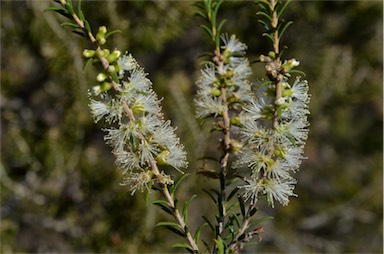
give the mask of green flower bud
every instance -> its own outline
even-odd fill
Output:
[[[292,96],[293,92],[293,90],[291,89],[284,89],[282,92],[282,96],[284,97],[288,97]]]
[[[281,97],[276,100],[275,101],[275,105],[281,106],[282,105],[286,102],[285,101],[284,97]]]
[[[221,94],[221,90],[217,88],[212,88],[210,92],[211,95],[215,97],[219,97]]]
[[[120,51],[116,50],[114,51],[110,54],[107,57],[108,62],[111,63],[115,61],[120,57],[121,53]]]
[[[106,70],[110,73],[116,73],[117,71],[117,70],[116,66],[112,65],[109,65],[108,69]]]
[[[170,152],[167,150],[165,150],[158,154],[157,158],[156,156],[156,160],[158,164],[159,165],[164,165],[168,164],[168,159]]]
[[[145,110],[143,103],[140,101],[137,100],[131,105],[131,109],[134,114],[140,114],[144,112]]]
[[[234,154],[236,154],[240,152],[243,146],[242,143],[236,140],[231,140],[231,152]]]
[[[228,70],[225,75],[226,78],[232,78],[234,75],[234,70]]]
[[[300,62],[293,58],[285,62],[282,66],[282,67],[285,72],[289,72],[292,69],[300,64]]]
[[[91,50],[85,49],[83,52],[83,56],[86,58],[92,58],[95,54],[95,50]]]
[[[103,26],[99,27],[98,33],[106,35],[105,34],[107,33],[107,29],[106,26]]]
[[[99,73],[96,78],[96,79],[98,82],[102,82],[106,80],[108,76],[104,73]]]
[[[110,55],[110,50],[108,49],[103,49],[102,52],[103,52],[103,56],[106,57]]]
[[[97,33],[99,34],[96,35],[96,39],[100,45],[104,45],[106,42],[106,40],[105,35]]]
[[[107,82],[103,82],[100,87],[101,87],[101,91],[104,92],[110,90],[112,87],[111,83]]]
[[[241,124],[239,116],[234,116],[236,117],[232,117],[230,120],[231,125],[240,126],[241,126]]]
[[[271,51],[268,53],[268,56],[273,59],[275,59],[276,55],[275,52]]]

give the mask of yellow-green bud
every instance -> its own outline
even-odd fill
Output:
[[[274,151],[274,155],[284,159],[285,157],[286,151],[281,149],[275,149]]]
[[[271,51],[268,53],[268,56],[273,59],[275,59],[276,55],[275,52]]]
[[[107,60],[110,64],[111,63],[115,61],[120,57],[121,53],[120,51],[116,50],[114,51],[110,54],[107,56]]]
[[[292,96],[293,92],[293,90],[291,89],[284,89],[282,92],[282,96],[284,97],[288,97]]]
[[[140,101],[136,101],[131,105],[131,109],[134,114],[140,114],[144,112],[145,110],[143,103]]]
[[[299,65],[301,63],[294,58],[291,59],[285,62],[282,66],[285,72],[288,72],[293,68]]]
[[[101,87],[101,91],[103,92],[107,91],[112,88],[112,87],[111,83],[107,82],[103,82],[100,87]]]
[[[165,150],[158,154],[157,158],[156,156],[156,160],[158,164],[159,165],[164,165],[168,164],[168,159],[170,152],[167,150]]]
[[[106,70],[110,73],[114,73],[117,72],[117,68],[113,65],[109,65],[108,69]]]
[[[96,37],[96,39],[100,45],[104,45],[106,42],[106,40],[105,35],[101,34],[97,34]]]
[[[102,82],[106,80],[108,76],[104,73],[99,73],[96,78],[96,79],[98,82]]]
[[[110,55],[110,50],[108,49],[103,49],[102,52],[104,57],[106,57]]]
[[[212,88],[210,92],[211,95],[217,97],[219,97],[221,94],[221,90],[217,88]]]
[[[232,70],[228,70],[225,75],[226,78],[232,78],[234,75],[234,71]]]
[[[87,58],[92,58],[95,54],[95,50],[91,50],[85,49],[83,52],[83,56]]]
[[[231,125],[240,126],[241,126],[240,118],[237,116],[233,117],[230,119],[230,121]]]
[[[106,35],[105,34],[107,33],[107,29],[106,26],[103,26],[99,27],[98,33]]]
[[[278,98],[276,101],[275,99],[275,104],[279,106],[283,105],[285,103],[285,99],[282,97]]]
[[[92,90],[95,95],[99,95],[102,91],[101,86],[99,85],[95,86],[93,86]]]
[[[239,153],[241,150],[243,146],[242,143],[236,140],[231,140],[231,152],[235,154]]]

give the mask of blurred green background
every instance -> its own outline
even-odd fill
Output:
[[[168,246],[181,239],[162,228],[155,228],[155,223],[167,216],[155,207],[145,205],[142,192],[132,197],[127,189],[119,186],[121,174],[113,165],[114,159],[103,139],[102,125],[92,123],[88,106],[87,89],[96,83],[95,78],[96,70],[92,67],[83,72],[81,54],[89,45],[79,37],[60,27],[61,17],[53,13],[42,13],[44,9],[54,4],[49,1],[1,1],[1,8],[1,231],[1,252],[58,253],[99,252],[128,253],[153,253],[178,252]],[[300,66],[307,76],[312,94],[309,139],[305,151],[307,157],[296,176],[298,198],[294,198],[287,207],[278,206],[274,209],[263,207],[256,217],[272,215],[275,219],[264,224],[263,242],[244,251],[251,253],[382,253],[383,247],[383,3],[379,1],[292,1],[283,18],[295,21],[285,34],[282,43],[289,47],[284,56],[300,60]],[[164,98],[162,104],[167,117],[171,119],[188,152],[191,176],[179,193],[182,199],[195,192],[199,195],[191,207],[191,224],[194,229],[202,222],[201,211],[211,215],[215,212],[200,189],[214,186],[218,184],[194,173],[201,167],[197,159],[216,147],[215,138],[209,138],[209,127],[194,119],[193,97],[201,60],[197,58],[199,53],[212,49],[207,37],[199,27],[201,20],[193,16],[195,10],[190,1],[83,1],[84,12],[95,32],[100,25],[106,25],[110,30],[119,29],[123,32],[108,42],[110,47],[130,51],[147,71],[157,93]],[[259,8],[251,1],[224,1],[219,17],[229,19],[223,31],[235,34],[249,46],[248,57],[253,60],[271,49],[268,40],[260,36],[263,31],[255,15]],[[263,65],[253,64],[254,80],[263,77]]]

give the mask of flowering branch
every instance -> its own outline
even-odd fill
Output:
[[[170,191],[168,186],[174,187],[174,183],[170,176],[159,170],[159,165],[169,165],[178,170],[187,166],[186,155],[183,148],[170,125],[170,121],[165,121],[161,112],[160,101],[151,87],[151,83],[142,69],[130,54],[121,55],[120,51],[114,50],[111,54],[109,49],[103,48],[109,36],[116,31],[107,34],[107,29],[104,25],[99,28],[98,33],[94,36],[81,10],[81,1],[78,2],[78,14],[74,10],[71,0],[54,0],[61,4],[62,8],[48,7],[47,11],[56,11],[72,21],[61,24],[75,28],[74,32],[88,39],[94,45],[94,49],[84,50],[83,56],[88,59],[87,63],[100,63],[103,71],[98,74],[96,79],[100,84],[93,87],[89,93],[91,102],[90,107],[96,123],[103,118],[110,127],[105,129],[107,133],[105,139],[113,148],[113,152],[116,157],[116,163],[126,176],[122,185],[129,185],[133,195],[138,190],[145,190],[150,191],[150,187],[157,183],[160,188],[156,188],[162,193],[166,201],[153,203],[157,205],[161,204],[175,219],[177,223],[159,223],[177,232],[187,240],[188,244],[182,246],[194,253],[198,253],[199,249],[186,224],[186,220],[175,205],[174,192]]]
[[[260,0],[259,5],[261,9],[257,14],[262,17],[259,21],[267,30],[263,35],[271,40],[272,49],[267,56],[261,55],[258,61],[265,64],[267,81],[255,84],[249,80],[252,73],[249,62],[245,55],[247,45],[239,41],[236,36],[220,33],[226,21],[217,22],[217,14],[223,1],[203,0],[196,4],[199,9],[196,14],[204,19],[207,25],[200,26],[209,36],[214,46],[212,52],[204,54],[211,57],[205,63],[197,82],[196,115],[199,119],[213,118],[212,130],[220,133],[220,155],[218,159],[220,168],[213,172],[204,170],[199,173],[219,180],[219,187],[207,192],[217,206],[216,222],[213,223],[203,216],[207,223],[202,224],[192,236],[187,223],[188,208],[195,195],[185,202],[182,211],[178,207],[178,201],[175,197],[176,189],[187,174],[175,182],[170,175],[161,170],[162,165],[168,165],[183,174],[182,169],[187,167],[186,153],[169,120],[165,120],[161,110],[160,102],[147,75],[131,54],[125,53],[123,56],[119,50],[110,50],[105,46],[108,37],[118,31],[107,32],[105,25],[100,27],[95,36],[81,9],[81,1],[78,1],[76,13],[71,0],[53,0],[61,5],[61,8],[51,7],[46,10],[57,12],[70,20],[61,25],[73,28],[75,33],[86,38],[93,44],[93,48],[84,50],[83,55],[86,60],[85,68],[89,63],[100,63],[101,70],[96,77],[98,84],[92,87],[89,92],[91,110],[95,123],[103,119],[106,126],[104,139],[112,148],[118,168],[122,170],[125,177],[121,185],[128,186],[132,195],[138,190],[150,192],[152,189],[160,192],[164,199],[151,201],[173,217],[176,222],[159,222],[156,226],[164,226],[185,239],[187,243],[178,243],[172,246],[182,248],[192,253],[200,253],[198,245],[201,229],[208,224],[212,230],[214,238],[211,244],[203,241],[209,253],[239,253],[246,245],[255,244],[250,240],[257,235],[260,242],[263,227],[258,224],[272,218],[268,217],[254,220],[259,199],[266,198],[268,204],[273,208],[275,199],[283,205],[287,205],[291,196],[296,196],[293,191],[297,181],[290,174],[297,171],[303,158],[303,150],[308,134],[308,104],[310,99],[307,82],[298,78],[290,84],[291,75],[301,72],[295,69],[300,63],[293,58],[285,61],[281,60],[280,40],[285,31],[292,22],[282,22],[280,18],[289,3],[276,0]]]

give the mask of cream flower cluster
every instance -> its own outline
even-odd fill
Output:
[[[90,91],[90,107],[95,123],[103,119],[110,126],[104,129],[107,133],[105,137],[106,142],[113,147],[113,153],[116,157],[116,163],[125,175],[125,179],[122,184],[129,186],[133,194],[138,190],[144,190],[154,181],[152,167],[154,162],[157,165],[167,165],[171,166],[179,171],[187,166],[186,155],[184,149],[175,133],[175,128],[172,127],[170,121],[165,121],[161,111],[160,100],[153,90],[151,81],[146,77],[147,75],[134,58],[129,54],[125,54],[116,61],[119,69],[118,74],[119,83],[116,91],[111,90],[102,92],[94,91]],[[163,184],[170,184],[173,182],[171,178],[163,172],[156,176],[158,182],[160,178]]]
[[[225,88],[227,93],[226,96],[229,103],[229,107],[234,109],[244,101],[248,100],[252,97],[251,88],[251,83],[247,80],[252,73],[248,60],[244,56],[247,46],[241,42],[233,35],[230,37],[224,34],[221,38],[224,44],[221,48],[221,55],[216,57],[215,61],[205,65],[197,82],[196,82],[198,89],[195,101],[196,107],[196,116],[199,118],[205,118],[211,116],[221,116],[224,110],[222,95],[222,88]]]
[[[241,123],[244,125],[241,131],[243,148],[237,160],[236,165],[246,165],[251,168],[251,177],[245,179],[246,184],[242,186],[246,199],[252,198],[256,199],[265,194],[269,203],[273,208],[275,199],[283,205],[287,205],[289,201],[289,196],[297,196],[293,192],[296,182],[291,173],[297,171],[303,158],[303,149],[308,136],[308,128],[309,124],[307,116],[309,114],[308,105],[310,98],[308,92],[308,82],[297,78],[292,86],[286,80],[281,83],[282,95],[278,100],[274,97],[276,86],[271,84],[270,86],[260,90],[256,99],[245,108],[245,112],[241,117]],[[270,120],[276,121],[273,127]]]

